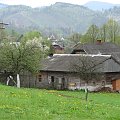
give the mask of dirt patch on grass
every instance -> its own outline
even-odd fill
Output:
[[[113,93],[113,90],[109,87],[101,87],[103,88],[99,88],[94,91],[95,92],[102,92]]]

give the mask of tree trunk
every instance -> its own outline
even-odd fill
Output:
[[[88,92],[87,83],[85,83],[85,99],[87,102],[88,98]]]
[[[20,77],[18,73],[17,76],[17,87],[20,88]]]
[[[9,85],[10,78],[8,77],[7,76],[7,81],[6,85]]]
[[[10,74],[7,78],[7,81],[6,86],[7,84],[8,86],[11,79],[14,83],[15,84],[16,84],[15,81],[14,81],[12,76]]]

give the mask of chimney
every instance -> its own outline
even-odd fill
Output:
[[[51,53],[50,52],[49,57],[53,57],[53,53]]]
[[[97,39],[96,44],[100,45],[102,42],[102,40],[101,39]]]

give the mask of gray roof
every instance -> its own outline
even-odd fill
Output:
[[[120,63],[120,52],[115,52],[117,53],[112,53],[111,55],[113,60],[114,59],[119,65]]]
[[[72,64],[80,62],[80,59],[84,56],[80,54],[63,54],[59,55],[61,54],[57,55],[58,54],[54,55],[54,56],[43,61],[43,66],[41,70],[42,71],[47,71],[62,72],[72,72],[71,68],[70,70]],[[120,70],[120,65],[113,60],[115,59],[112,59],[111,55],[92,55],[88,54],[90,55],[84,55],[88,60],[92,61],[92,65],[93,63],[92,67],[94,67],[96,63],[96,66],[99,66],[100,70],[99,68],[99,71],[104,72],[119,72]]]
[[[72,53],[76,52],[75,51],[83,49],[86,53],[91,54],[100,54],[98,53],[104,54],[108,54],[116,52],[120,52],[120,46],[117,45],[113,43],[109,42],[100,42],[102,43],[97,44],[99,43],[88,43],[82,44],[80,43],[74,46],[73,49]]]

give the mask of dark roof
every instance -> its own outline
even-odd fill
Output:
[[[120,52],[116,53],[118,52],[114,53],[111,54],[113,60],[114,59],[119,65],[120,63]]]
[[[72,72],[72,70],[70,68],[71,64],[77,63],[80,62],[81,57],[83,57],[83,55],[79,54],[63,54],[59,55],[55,54],[57,55],[52,56],[54,57],[48,58],[45,60],[44,60],[42,69],[40,70],[43,71],[52,71],[56,72],[54,71],[59,72]],[[91,62],[92,60],[94,64],[95,63],[94,65],[93,63],[93,68],[95,64],[96,64],[96,66],[100,65],[101,67],[100,66],[100,71],[105,72],[119,72],[120,70],[120,65],[118,65],[112,58],[111,60],[111,55],[84,55],[87,59],[88,57]]]
[[[86,53],[91,54],[101,54],[99,53],[104,54],[108,54],[116,52],[120,52],[120,46],[117,45],[113,43],[109,42],[103,42],[99,43],[95,42],[97,43],[88,43],[82,44],[80,43],[74,46],[73,49],[72,53],[74,53],[79,50],[83,49]]]
[[[56,40],[55,36],[52,34],[49,39],[52,40]]]

